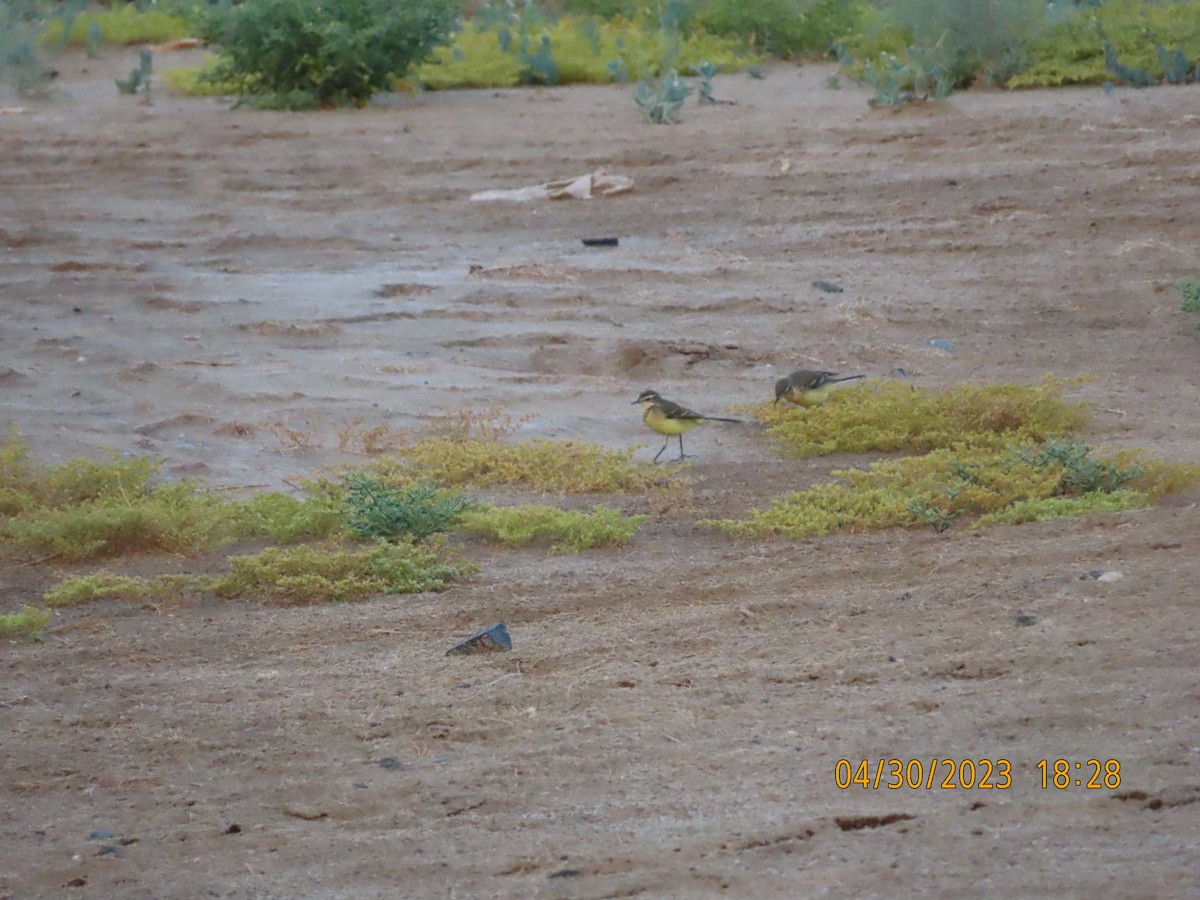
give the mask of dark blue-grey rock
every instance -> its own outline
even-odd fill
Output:
[[[464,655],[487,652],[510,651],[512,646],[511,639],[503,623],[499,623],[481,631],[469,638],[455,645],[447,651],[445,655]]]
[[[931,338],[924,341],[924,346],[942,351],[951,354],[955,353],[955,345],[953,341],[947,339]]]

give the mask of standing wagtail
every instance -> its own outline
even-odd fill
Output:
[[[864,375],[840,376],[836,373],[825,371],[805,370],[801,369],[793,372],[786,377],[778,380],[775,385],[775,404],[781,399],[786,399],[795,404],[806,407],[824,404],[831,394],[845,383],[864,378]]]
[[[705,416],[662,397],[654,390],[647,389],[641,392],[633,404],[641,404],[643,411],[643,420],[647,427],[666,436],[666,440],[652,461],[656,462],[668,445],[671,436],[678,436],[680,448],[680,460],[685,459],[682,440],[683,433],[705,421],[715,421],[742,424],[740,419]]]

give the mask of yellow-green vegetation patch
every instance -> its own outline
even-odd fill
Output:
[[[184,96],[233,96],[239,92],[239,84],[233,81],[222,81],[211,77],[218,63],[218,57],[208,56],[202,66],[184,66],[167,69],[156,72],[155,77],[168,90]]]
[[[902,526],[925,524],[944,532],[961,516],[977,516],[976,525],[1025,521],[1057,515],[1076,515],[1150,505],[1162,493],[1195,485],[1200,479],[1200,465],[1145,460],[1133,453],[1098,459],[1084,442],[1064,438],[1042,444],[994,448],[962,445],[917,456],[877,462],[868,469],[835,470],[832,474],[846,483],[823,483],[781,498],[764,509],[752,509],[745,519],[707,522],[732,534],[751,537],[775,535],[797,538],[824,535],[836,530],[859,532]]]
[[[292,544],[306,539],[331,537],[341,532],[344,526],[343,492],[339,486],[329,482],[307,481],[303,484],[308,495],[299,498],[279,492],[261,493],[237,504],[233,512],[238,535],[242,537],[267,537],[281,544]]]
[[[994,448],[1020,442],[1040,442],[1075,431],[1090,420],[1091,414],[1083,404],[1067,402],[1063,396],[1075,382],[1049,378],[1040,385],[957,385],[935,392],[898,381],[875,381],[836,392],[823,406],[802,409],[783,402],[752,407],[751,411],[766,427],[778,450],[791,458],[842,452],[921,452],[957,445]]]
[[[684,72],[706,60],[726,71],[740,70],[755,61],[755,56],[746,53],[741,41],[698,31],[682,37],[676,32],[618,18],[610,21],[567,15],[554,22],[515,25],[467,23],[455,36],[452,44],[436,49],[432,60],[415,70],[419,82],[429,89],[472,87],[504,87],[527,83],[553,84],[600,83],[658,75],[671,66]]]
[[[632,460],[632,451],[612,451],[595,444],[572,440],[538,439],[512,444],[486,439],[431,438],[416,442],[399,453],[375,460],[368,468],[369,472],[386,486],[398,486],[421,480],[430,480],[449,485],[491,486],[504,484],[536,490],[568,493],[631,492],[648,490],[660,480],[654,471]]]
[[[40,609],[26,605],[18,613],[0,614],[0,636],[26,635],[37,636],[48,622],[52,614],[49,609]]]
[[[148,579],[117,574],[107,570],[101,570],[90,574],[67,577],[44,593],[43,598],[49,607],[75,606],[102,600],[114,600],[144,603],[157,603],[181,599],[186,595],[211,590],[216,582],[212,577],[186,574],[161,574]]]
[[[0,512],[7,516],[0,525],[0,541],[19,551],[70,561],[142,550],[189,552],[216,546],[232,537],[226,503],[189,482],[160,485],[150,483],[160,463],[145,457],[126,459],[113,454],[107,464],[78,458],[60,466],[45,466],[28,459],[26,447],[14,439],[0,448]]]
[[[397,594],[444,590],[450,580],[468,575],[473,571],[470,565],[447,557],[444,546],[437,542],[420,544],[381,541],[365,547],[337,543],[268,548],[257,554],[231,557],[231,573],[214,584],[218,597],[256,600],[275,605],[303,605],[319,603],[356,601],[378,594]]]
[[[1114,61],[1130,70],[1142,70],[1157,81],[1169,74],[1175,51],[1180,51],[1194,66],[1200,58],[1200,2],[1189,0],[1182,2],[1148,3],[1143,0],[1107,0],[1067,17],[1032,41],[1028,50],[1028,62],[1021,71],[1007,81],[1007,88],[1019,88],[1076,84],[1099,84],[1118,79],[1106,60],[1105,43],[1109,44]]]
[[[639,515],[626,515],[612,508],[596,506],[589,512],[566,510],[551,506],[530,504],[513,507],[489,507],[471,510],[463,515],[459,522],[459,530],[478,533],[509,546],[522,546],[541,541],[551,541],[551,551],[558,553],[575,552],[596,547],[620,546],[628,542],[647,517]]]
[[[88,37],[98,32],[101,42],[117,45],[148,43],[163,43],[189,36],[189,27],[185,19],[156,10],[138,11],[135,4],[129,3],[108,9],[66,17],[62,16],[49,19],[42,32],[42,40],[51,45],[63,43],[65,20],[70,20],[70,31],[66,44],[73,46],[83,46],[94,38]]]

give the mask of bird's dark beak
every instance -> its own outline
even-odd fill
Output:
[[[636,405],[640,402],[640,398],[631,402],[631,405]]]

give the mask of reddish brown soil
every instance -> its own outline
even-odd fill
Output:
[[[689,434],[691,503],[656,513],[628,548],[566,556],[465,545],[480,575],[446,593],[295,610],[216,602],[157,611],[116,605],[59,612],[42,641],[0,644],[0,896],[195,897],[1181,897],[1200,884],[1200,647],[1196,496],[1175,497],[1157,509],[976,532],[919,530],[798,542],[731,540],[695,520],[733,514],[862,459],[781,460],[754,428],[710,426]],[[675,128],[646,125],[624,87],[445,93],[360,111],[273,115],[159,94],[150,108],[116,94],[110,78],[131,68],[133,53],[61,62],[63,95],[0,118],[0,427],[16,426],[40,458],[57,461],[107,448],[166,456],[165,474],[271,488],[338,458],[339,428],[410,427],[470,406],[530,417],[517,437],[552,436],[658,449],[629,401],[646,386],[712,413],[769,397],[773,378],[800,364],[883,376],[900,366],[918,383],[1038,381],[1044,373],[1099,375],[1075,395],[1097,406],[1090,442],[1200,460],[1200,334],[1169,284],[1200,273],[1200,88],[966,94],[897,112],[869,110],[862,89],[824,87],[828,68],[773,68],[765,81],[721,76],[715,92],[737,106],[691,106]],[[1009,760],[1009,789],[838,789],[838,760]],[[601,167],[636,180],[635,193],[603,200],[523,205],[471,203],[470,193],[580,174]],[[36,603],[59,569],[0,560],[0,607]],[[511,654],[445,658],[452,641],[501,620],[514,636]],[[1120,789],[1075,787],[1089,759],[1120,761]],[[1066,790],[1041,789],[1038,760],[1085,762]],[[120,562],[133,571],[218,565],[220,560]],[[584,249],[579,239],[612,235],[619,248]],[[1092,570],[1121,572],[1120,581],[1083,580]],[[845,286],[837,295],[812,289],[815,278]]]

